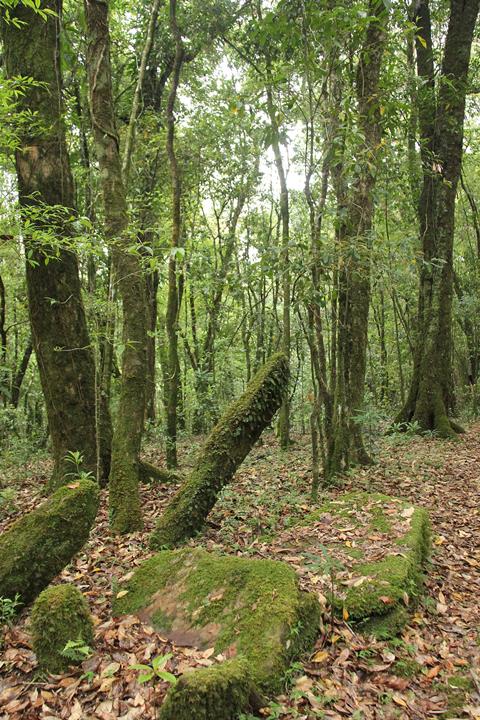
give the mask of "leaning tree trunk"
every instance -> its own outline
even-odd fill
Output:
[[[356,463],[367,464],[370,459],[365,449],[360,425],[356,419],[363,407],[367,349],[368,320],[371,288],[370,274],[371,252],[371,235],[374,211],[373,194],[382,131],[379,97],[379,80],[386,39],[385,28],[388,16],[383,0],[370,0],[369,14],[371,18],[367,30],[357,69],[356,84],[359,124],[363,137],[363,145],[360,149],[359,171],[354,179],[343,220],[338,231],[338,248],[340,263],[338,271],[338,287],[336,368],[333,407],[332,430],[328,448],[326,474],[331,477]]]
[[[422,430],[435,430],[440,436],[447,437],[462,429],[447,416],[453,405],[452,352],[453,247],[456,191],[461,171],[466,92],[472,40],[479,9],[479,0],[450,0],[450,16],[440,77],[436,91],[435,84],[431,22],[428,0],[417,0],[414,5],[414,20],[418,27],[416,47],[418,76],[421,80],[421,88],[418,94],[423,183],[419,206],[419,215],[423,257],[420,278],[417,335],[413,372],[409,395],[397,422],[416,422]]]
[[[151,547],[173,546],[192,536],[201,529],[221,490],[231,479],[280,406],[288,383],[289,373],[287,357],[282,353],[278,353],[272,357],[250,382],[242,396],[231,405],[212,431],[199,455],[195,469],[174,497],[159,520],[151,539]]]
[[[142,527],[142,516],[139,493],[139,471],[138,462],[144,423],[146,360],[146,313],[145,286],[139,253],[131,253],[131,242],[127,235],[128,221],[126,194],[123,179],[118,137],[115,121],[110,58],[110,41],[108,19],[108,3],[100,0],[84,0],[88,39],[87,63],[88,67],[92,121],[100,171],[105,211],[105,234],[112,249],[114,281],[119,287],[123,310],[123,344],[121,389],[113,438],[109,493],[111,525],[116,532],[123,533],[134,531]]]
[[[31,8],[19,3],[10,9],[10,22],[1,21],[5,68],[9,77],[29,77],[35,80],[17,100],[18,110],[31,113],[37,120],[29,126],[22,124],[16,158],[16,167],[20,202],[23,216],[30,222],[25,237],[27,290],[32,337],[46,406],[55,464],[49,485],[51,490],[62,484],[65,477],[65,458],[69,450],[80,452],[83,458],[83,468],[101,477],[102,471],[97,455],[95,417],[94,361],[87,328],[81,293],[77,259],[74,250],[69,249],[71,221],[74,205],[73,181],[69,163],[63,120],[62,80],[59,50],[60,42],[61,4],[59,0],[44,0],[41,8],[56,13],[45,20]]]

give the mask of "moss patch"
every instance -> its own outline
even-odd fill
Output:
[[[455,718],[461,715],[463,708],[468,701],[468,697],[474,688],[472,680],[468,677],[460,675],[449,676],[446,682],[434,682],[435,692],[440,693],[446,696],[447,706],[447,711],[440,716],[444,718]]]
[[[159,720],[209,720],[213,717],[217,720],[236,720],[242,712],[258,710],[263,704],[252,680],[248,664],[244,659],[234,659],[219,665],[186,674],[179,681],[168,693],[159,713]]]
[[[79,664],[83,658],[79,658],[78,662],[70,658],[65,657],[62,652],[69,641],[78,642],[86,646],[93,646],[93,625],[87,604],[82,594],[75,586],[66,584],[47,588],[41,593],[33,605],[31,617],[31,627],[33,646],[40,668],[53,673],[60,673],[64,671],[72,664]]]
[[[303,553],[310,565],[315,567],[314,556],[318,557],[318,572],[334,579],[334,592],[328,594],[335,609],[339,614],[347,614],[351,622],[357,623],[362,631],[385,639],[399,632],[408,620],[408,607],[414,604],[420,592],[422,581],[422,564],[428,554],[430,539],[428,515],[424,509],[414,507],[407,501],[378,493],[356,492],[346,494],[323,504],[304,519],[291,535],[295,554]],[[288,531],[279,539],[282,545],[288,539]]]
[[[32,601],[69,562],[85,543],[96,516],[99,500],[99,489],[97,484],[88,480],[83,480],[62,487],[36,509],[16,521],[0,536],[0,596],[13,599],[18,592],[23,605]]]
[[[300,592],[294,570],[284,563],[215,555],[202,550],[186,548],[178,551],[164,551],[147,560],[122,589],[128,592],[116,599],[113,608],[114,614],[135,613],[178,642],[186,642],[201,647],[214,647],[216,652],[236,660],[192,673],[169,692],[179,706],[190,707],[189,693],[198,697],[198,719],[215,717],[219,719],[235,717],[226,700],[247,710],[256,694],[277,692],[280,688],[282,676],[292,659],[313,643],[319,628],[320,610],[316,597]],[[218,714],[205,714],[203,708],[218,702]],[[169,718],[173,700],[168,700],[162,717]],[[174,716],[180,718],[194,717],[186,714]],[[184,700],[179,700],[179,693],[184,693]]]

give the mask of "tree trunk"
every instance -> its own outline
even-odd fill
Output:
[[[284,354],[280,353],[271,358],[252,380],[241,397],[230,406],[212,431],[199,455],[195,468],[184,484],[171,501],[158,522],[151,540],[152,547],[156,548],[175,545],[192,536],[201,529],[222,488],[228,483],[280,406],[289,375],[287,359]]]
[[[176,11],[176,0],[170,0],[170,28],[175,41],[175,57],[172,78],[172,83],[167,103],[167,150],[170,166],[172,197],[172,218],[171,253],[169,261],[167,306],[166,315],[166,330],[168,341],[168,382],[166,396],[166,458],[167,468],[172,469],[177,467],[177,436],[178,406],[180,379],[180,366],[178,352],[178,324],[181,301],[181,289],[177,280],[177,258],[176,251],[180,247],[182,234],[181,221],[181,183],[180,172],[175,151],[175,117],[174,112],[181,71],[185,56],[181,34],[177,24]]]
[[[355,418],[363,409],[370,290],[371,236],[374,210],[373,193],[382,131],[379,98],[379,79],[386,39],[385,26],[389,17],[383,0],[370,0],[369,11],[370,20],[357,67],[356,84],[359,124],[363,137],[363,144],[360,148],[359,168],[347,198],[345,212],[338,231],[338,250],[339,256],[338,283],[337,330],[336,364],[331,438],[329,443],[326,473],[330,478],[355,463],[366,464],[371,461],[365,449],[360,425]]]
[[[456,191],[461,172],[466,91],[472,40],[479,9],[479,0],[450,0],[450,16],[438,89],[435,85],[431,21],[428,0],[417,0],[414,4],[414,20],[418,28],[416,46],[418,74],[422,84],[418,95],[423,183],[419,206],[420,235],[423,255],[420,278],[417,332],[413,374],[407,402],[397,419],[397,423],[416,422],[422,430],[433,430],[443,437],[450,437],[462,429],[447,416],[454,403],[451,359],[452,346],[453,247]]]
[[[282,307],[282,349],[288,359],[290,358],[291,335],[291,282],[289,252],[290,234],[290,221],[289,196],[284,166],[280,148],[279,129],[276,109],[273,102],[272,84],[269,78],[267,85],[267,107],[272,133],[272,145],[280,187],[281,247],[281,269],[283,302]],[[290,402],[288,388],[286,386],[278,420],[278,432],[282,449],[287,449],[290,443]],[[268,76],[270,76],[270,67],[268,63]]]
[[[112,459],[109,483],[110,519],[113,530],[122,534],[142,528],[142,516],[139,492],[139,475],[138,462],[144,423],[146,363],[146,310],[144,277],[139,253],[131,252],[131,242],[127,234],[128,224],[126,193],[123,180],[118,136],[115,122],[110,59],[110,40],[108,20],[108,3],[101,0],[84,0],[88,40],[87,64],[88,68],[92,122],[100,170],[105,213],[105,234],[112,250],[114,281],[119,288],[123,310],[123,338],[122,372],[119,403],[112,444]]]
[[[17,409],[19,401],[21,388],[28,366],[33,349],[31,338],[29,338],[19,367],[18,368],[12,381],[11,389],[10,402],[13,407]]]
[[[101,478],[104,469],[98,467],[95,420],[94,364],[82,300],[77,259],[73,250],[69,248],[70,218],[74,210],[74,194],[63,123],[62,78],[59,52],[60,44],[61,3],[57,0],[45,0],[41,7],[57,13],[45,20],[31,8],[20,3],[10,10],[10,16],[18,19],[22,26],[1,21],[5,67],[9,77],[32,77],[38,84],[28,88],[17,100],[19,110],[33,113],[38,120],[30,131],[24,130],[16,154],[16,165],[20,203],[24,217],[29,219],[29,231],[25,239],[28,300],[33,342],[47,411],[55,464],[48,488],[53,489],[64,483],[65,458],[68,451],[79,451],[83,458],[83,468]]]

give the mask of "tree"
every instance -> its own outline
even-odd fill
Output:
[[[376,179],[382,132],[379,92],[380,75],[386,40],[386,24],[389,16],[383,0],[370,0],[368,13],[370,18],[356,71],[355,83],[358,111],[358,121],[361,134],[361,145],[358,149],[357,167],[350,187],[345,197],[342,190],[339,196],[338,240],[337,305],[336,365],[333,392],[332,428],[328,448],[326,473],[330,477],[356,463],[368,463],[370,459],[364,447],[358,415],[362,411],[366,368],[368,321],[371,287],[371,239],[374,214],[373,191]]]
[[[15,155],[19,197],[24,226],[28,299],[32,338],[45,401],[55,464],[49,485],[51,490],[65,482],[65,459],[68,451],[76,451],[82,454],[84,468],[100,479],[104,473],[97,444],[94,381],[94,363],[82,299],[77,259],[74,248],[75,224],[74,190],[65,137],[60,46],[61,3],[57,0],[45,0],[40,12],[21,2],[10,8],[8,14],[2,9],[1,29],[6,70],[9,78],[33,78],[23,93],[18,96],[16,111],[30,113],[31,123],[21,125]]]
[[[416,46],[417,68],[419,81],[418,110],[423,181],[418,208],[421,248],[417,327],[413,374],[406,404],[397,418],[397,423],[417,422],[421,430],[434,430],[443,437],[449,437],[462,429],[447,416],[454,406],[452,370],[452,331],[453,253],[456,191],[461,172],[466,94],[468,85],[468,73],[473,36],[479,9],[479,1],[452,0],[440,74],[436,79],[429,0],[416,0],[413,5],[413,19],[417,27]]]
[[[101,177],[105,214],[105,236],[112,250],[114,281],[118,285],[122,300],[123,314],[123,348],[120,396],[113,438],[110,476],[109,480],[111,523],[115,532],[124,533],[134,531],[142,527],[142,515],[139,494],[139,456],[144,423],[146,360],[146,325],[145,282],[138,248],[132,242],[128,233],[129,222],[120,153],[119,139],[116,127],[112,89],[108,3],[100,0],[84,0],[88,39],[88,68],[92,122]]]

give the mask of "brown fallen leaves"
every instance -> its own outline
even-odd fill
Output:
[[[433,527],[433,553],[426,581],[426,598],[412,612],[411,621],[399,640],[384,643],[357,635],[347,620],[331,621],[322,573],[304,565],[304,558],[293,550],[297,533],[292,524],[311,510],[308,498],[310,480],[308,438],[299,438],[288,455],[279,453],[275,438],[269,437],[250,455],[233,485],[212,513],[212,526],[200,541],[209,549],[286,560],[297,570],[305,587],[317,594],[325,611],[321,636],[287,694],[276,697],[275,717],[287,720],[329,719],[382,720],[447,717],[480,720],[480,656],[478,599],[480,595],[480,512],[479,507],[480,425],[474,426],[455,443],[421,438],[395,446],[385,439],[376,466],[357,473],[345,486],[325,493],[326,500],[350,489],[376,491],[404,498],[429,510]],[[75,583],[88,598],[96,623],[96,653],[70,674],[37,678],[35,658],[26,633],[27,614],[17,626],[6,633],[3,657],[0,661],[0,720],[96,720],[155,718],[168,686],[164,682],[140,684],[133,663],[149,664],[154,657],[172,652],[167,668],[176,675],[223,660],[210,648],[202,653],[192,647],[178,647],[135,618],[110,619],[110,601],[119,579],[129,574],[148,555],[147,538],[156,516],[175,488],[151,485],[142,488],[146,520],[145,532],[118,539],[109,534],[105,504],[87,547],[61,576],[61,580]],[[359,541],[358,526],[346,523],[335,540],[346,561]],[[23,511],[36,505],[41,478],[38,474],[18,491],[17,507]],[[373,532],[362,548],[374,559],[390,542],[383,532]],[[316,527],[322,542],[330,538],[327,524]],[[410,507],[406,507],[398,522],[408,523]],[[262,711],[263,718],[273,717],[268,708]],[[161,458],[150,455],[148,459],[161,464]],[[41,466],[31,468],[37,473],[48,468]],[[360,581],[347,575],[345,582]],[[274,540],[282,532],[282,543]]]

